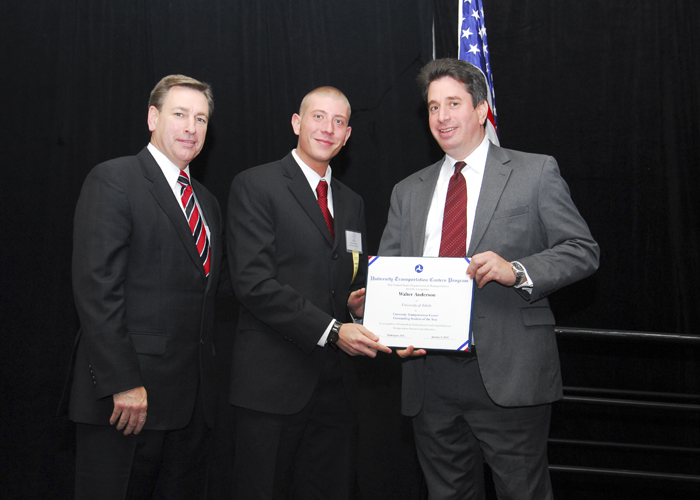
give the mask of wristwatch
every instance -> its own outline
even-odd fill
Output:
[[[336,344],[339,339],[339,331],[342,325],[342,323],[336,320],[331,328],[331,329],[327,338],[326,344]]]
[[[513,287],[517,287],[521,285],[526,279],[526,275],[524,267],[518,262],[511,262],[513,272],[515,276],[515,282]]]

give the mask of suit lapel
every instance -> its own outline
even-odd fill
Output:
[[[311,189],[306,177],[290,153],[282,160],[284,163],[284,175],[290,179],[288,186],[293,195],[319,230],[327,240],[329,244],[333,245],[332,239],[324,218],[322,213],[319,207],[318,202]],[[337,218],[339,214],[336,211],[336,218]],[[340,204],[334,204],[334,208]]]
[[[220,227],[218,206],[214,205],[214,200],[209,197],[204,195],[204,187],[197,181],[192,179],[195,194],[203,214],[204,219],[209,227],[210,235],[209,239],[211,256],[210,261],[210,275],[219,276],[219,270],[217,266],[217,262],[221,262],[216,253],[222,252],[221,239],[221,231]],[[205,275],[202,264],[195,246],[194,247],[198,258],[197,262],[202,271],[202,275]],[[208,280],[207,289],[210,287],[213,280]],[[194,238],[191,239],[194,245]]]
[[[145,147],[137,156],[141,164],[144,175],[152,184],[150,189],[155,198],[172,223],[179,237],[182,241],[190,256],[204,277],[204,271],[190,228],[180,207],[173,193],[157,163],[148,150]]]
[[[473,229],[469,247],[467,255],[473,255],[488,227],[512,170],[512,168],[506,165],[511,160],[502,149],[490,144],[475,215]]]
[[[443,159],[434,164],[424,171],[419,177],[421,182],[417,185],[412,194],[410,207],[411,213],[411,227],[413,255],[422,255],[424,250],[425,232],[429,210],[439,175],[444,159]]]
[[[334,250],[338,245],[340,240],[342,239],[340,233],[345,230],[345,208],[347,204],[344,201],[344,195],[345,195],[339,182],[334,179],[331,180],[332,190],[334,215],[333,218],[335,238],[333,245]],[[359,228],[354,228],[354,230],[359,230]]]

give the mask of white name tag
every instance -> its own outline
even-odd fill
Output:
[[[362,236],[360,232],[357,232],[346,230],[346,243],[348,252],[356,251],[362,254]]]

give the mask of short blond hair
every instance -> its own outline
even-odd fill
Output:
[[[308,93],[303,99],[300,105],[298,115],[303,116],[309,101],[311,97],[318,95],[329,96],[345,102],[348,108],[348,120],[350,119],[351,107],[347,98],[343,92],[334,87],[328,86],[324,86],[315,89]]]

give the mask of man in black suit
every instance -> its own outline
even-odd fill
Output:
[[[553,315],[546,297],[558,289],[592,274],[598,268],[599,248],[573,202],[553,157],[503,149],[489,142],[484,129],[488,111],[485,80],[479,70],[465,61],[442,59],[428,63],[418,77],[427,105],[431,132],[446,155],[436,163],[417,172],[395,185],[388,219],[378,254],[392,256],[471,257],[467,272],[475,282],[471,322],[472,352],[428,352],[410,347],[399,355],[415,355],[403,363],[402,413],[412,417],[418,453],[431,498],[480,500],[484,498],[482,455],[491,467],[499,500],[544,500],[553,498],[547,460],[547,440],[552,402],[562,398],[562,386]]]
[[[148,113],[151,142],[138,155],[110,160],[95,167],[85,180],[76,209],[74,224],[73,287],[81,327],[76,340],[69,414],[77,426],[76,499],[206,498],[207,442],[214,419],[213,332],[214,298],[219,288],[230,288],[224,257],[223,231],[218,201],[200,184],[190,178],[189,164],[202,149],[214,101],[208,85],[182,75],[171,75],[162,79],[151,92]]]
[[[377,337],[362,326],[349,321],[348,309],[355,317],[362,317],[367,263],[367,251],[363,199],[332,177],[329,163],[350,137],[350,106],[345,96],[333,87],[322,87],[309,93],[292,119],[293,131],[299,136],[297,148],[283,159],[245,171],[235,178],[230,190],[228,214],[228,241],[231,257],[231,276],[241,308],[234,346],[230,403],[235,404],[237,425],[234,487],[238,498],[253,499],[287,498],[340,500],[349,497],[353,476],[357,399],[357,381],[350,356],[363,355],[374,357],[377,351],[392,352]]]

